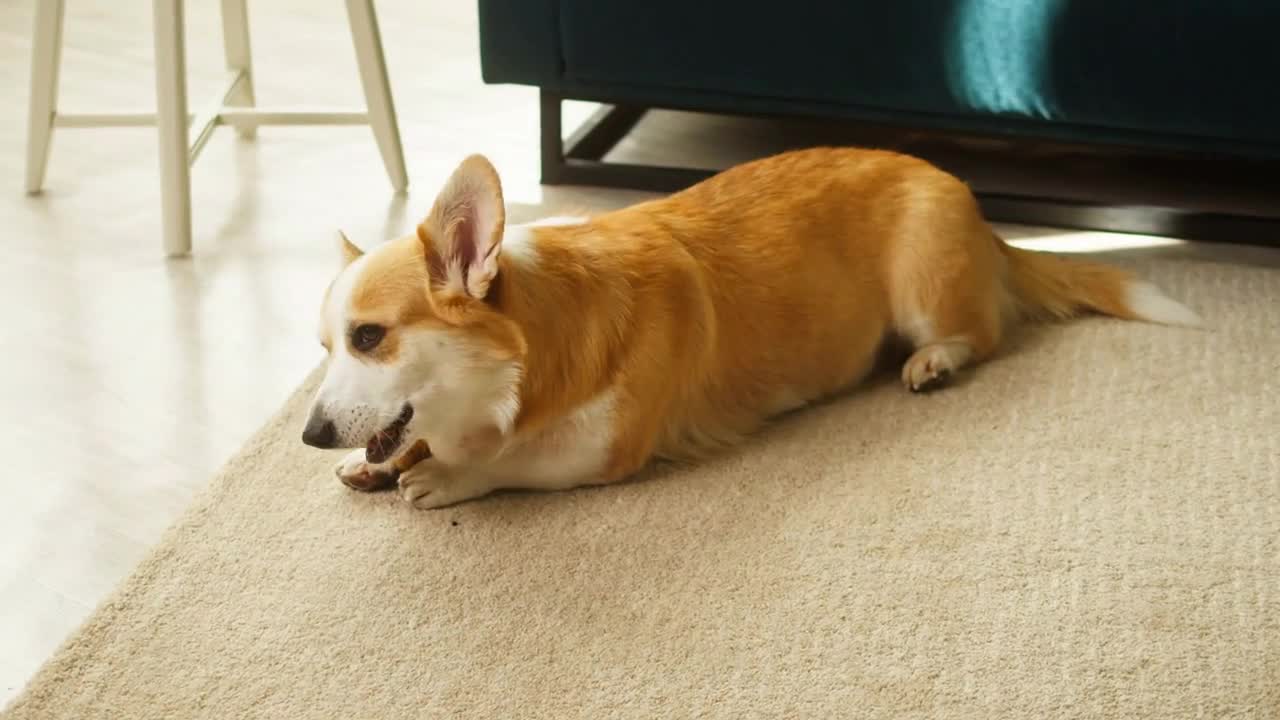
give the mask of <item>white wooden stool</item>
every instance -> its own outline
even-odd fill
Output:
[[[57,99],[65,0],[36,0],[27,148],[26,189],[31,194],[41,192],[54,127],[89,127],[158,126],[164,251],[172,256],[188,254],[191,248],[190,164],[194,162],[218,125],[233,125],[242,137],[252,137],[260,125],[331,125],[370,124],[392,185],[398,192],[406,189],[408,182],[397,121],[372,0],[345,0],[367,107],[366,112],[325,109],[262,109],[255,106],[246,0],[220,0],[228,78],[224,93],[192,115],[188,110],[185,55],[183,0],[153,0],[157,113],[57,113]]]

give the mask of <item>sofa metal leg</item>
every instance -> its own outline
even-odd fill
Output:
[[[567,158],[600,161],[631,131],[648,110],[642,107],[618,105],[604,105],[578,127],[564,143],[564,154]]]
[[[554,185],[563,184],[564,162],[565,158],[562,131],[562,100],[560,96],[543,89],[540,93],[540,148],[541,180],[543,184]]]
[[[541,136],[541,182],[548,185],[584,185],[659,192],[678,191],[715,174],[706,170],[607,162],[602,159],[642,118],[648,108],[625,105],[606,105],[594,114],[566,140],[563,136],[562,113],[562,97],[544,89],[540,94]]]

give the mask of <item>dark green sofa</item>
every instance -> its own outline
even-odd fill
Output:
[[[559,99],[604,101],[632,108],[673,108],[722,113],[814,117],[1007,138],[1030,139],[1251,162],[1280,160],[1280,3],[1267,0],[883,0],[697,2],[692,0],[478,0],[484,81],[536,86],[544,92],[544,131],[559,130]],[[679,186],[679,177],[606,171],[575,173],[573,148],[563,154],[570,167],[555,167],[555,148],[544,147],[544,173],[548,182],[575,181],[654,187]],[[593,145],[576,153],[583,167],[592,167],[607,138],[628,130],[638,112],[597,127]]]

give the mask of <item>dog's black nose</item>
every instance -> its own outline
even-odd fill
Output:
[[[302,433],[302,440],[306,445],[323,449],[329,449],[335,446],[337,438],[336,428],[332,421],[318,414],[314,414],[309,419]]]

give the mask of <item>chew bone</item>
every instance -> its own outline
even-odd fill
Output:
[[[431,451],[427,442],[423,439],[416,439],[407,450],[395,458],[394,465],[399,474],[407,471],[421,461],[431,457]]]

